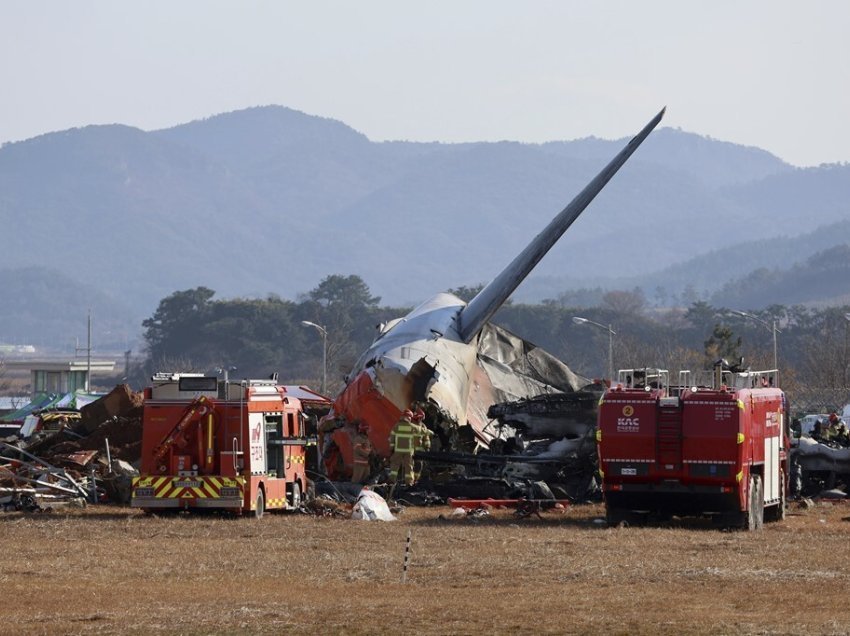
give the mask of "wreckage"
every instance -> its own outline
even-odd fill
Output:
[[[440,293],[422,303],[406,316],[383,324],[375,341],[361,356],[347,378],[347,384],[335,400],[330,416],[341,424],[333,436],[348,472],[352,462],[349,423],[362,422],[369,424],[369,437],[376,452],[382,457],[389,456],[388,434],[404,409],[414,404],[426,411],[425,424],[435,433],[434,452],[474,451],[488,446],[505,431],[494,426],[487,410],[494,404],[554,393],[569,394],[578,392],[592,384],[549,354],[508,331],[489,323],[490,319],[662,119],[665,110],[660,111],[572,201],[567,205],[496,278],[483,288],[468,304],[450,293]],[[568,457],[575,450],[571,439],[560,447],[545,446],[554,456]]]
[[[793,441],[790,455],[791,459],[791,494],[796,497],[812,497],[845,498],[850,496],[850,440],[825,441],[804,435]]]
[[[603,383],[596,381],[578,392],[546,394],[492,405],[488,410],[488,417],[496,419],[496,437],[491,440],[487,448],[474,453],[445,451],[417,452],[416,458],[427,462],[431,488],[444,497],[460,496],[469,497],[472,490],[480,497],[498,497],[509,491],[524,499],[568,498],[574,500],[593,499],[601,493],[596,479],[598,466],[595,432],[598,403],[606,387]]]
[[[67,408],[28,411],[24,424],[17,432],[0,441],[0,508],[5,511],[19,511],[34,512],[68,505],[77,506],[90,502],[104,502],[125,503],[129,502],[131,477],[138,473],[131,462],[137,462],[141,441],[141,424],[140,417],[141,395],[133,393],[127,385],[119,385],[108,394],[75,410]]]

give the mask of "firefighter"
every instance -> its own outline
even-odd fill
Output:
[[[373,449],[368,436],[369,428],[365,422],[359,423],[357,432],[352,440],[353,454],[353,469],[351,482],[362,484],[366,482],[370,474],[370,470],[369,459]]]
[[[846,444],[848,440],[848,428],[841,418],[839,418],[835,412],[829,414],[828,425],[826,431],[826,437],[828,440],[837,441]]]
[[[418,434],[418,430],[412,422],[413,413],[409,410],[405,410],[400,418],[391,431],[389,438],[389,443],[391,452],[390,461],[390,473],[396,483],[399,479],[403,470],[405,485],[412,486],[414,482],[413,463],[413,455],[415,447],[415,440]]]
[[[322,419],[317,429],[319,450],[322,455],[324,455],[333,438],[333,432],[337,429],[342,427],[344,423],[343,419],[339,419],[332,417],[327,417]]]
[[[432,433],[424,423],[425,412],[421,409],[417,409],[412,418],[412,422],[418,427],[420,435],[417,446],[417,450],[423,450],[428,451],[431,447],[431,439]]]
[[[417,435],[415,439],[415,451],[429,451],[431,447],[431,432],[424,423],[425,412],[419,407],[412,417],[412,422],[416,430]],[[421,476],[422,462],[418,463],[414,461],[414,483]]]

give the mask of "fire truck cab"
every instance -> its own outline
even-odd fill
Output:
[[[271,380],[244,380],[240,382],[219,382],[217,377],[186,373],[157,373],[144,393],[143,426],[140,476],[133,479],[131,505],[149,511],[219,510],[236,514],[251,513],[259,519],[266,510],[292,510],[298,508],[307,489],[306,466],[306,418],[297,394],[307,392],[311,398],[327,400],[303,387],[284,387]]]
[[[639,521],[649,516],[690,515],[710,515],[724,525],[754,529],[761,528],[763,521],[784,519],[788,469],[787,405],[784,393],[775,386],[776,370],[733,372],[717,366],[708,382],[699,382],[690,371],[681,372],[678,384],[670,386],[668,372],[661,369],[632,369],[619,371],[618,380],[603,396],[598,413],[597,443],[608,524]]]

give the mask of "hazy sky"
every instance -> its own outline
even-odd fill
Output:
[[[850,1],[633,0],[612,2],[399,1],[278,2],[193,0],[91,1],[0,0],[0,142],[24,139],[46,132],[95,123],[123,123],[149,130],[255,105],[276,104],[341,120],[375,140],[395,139],[452,141],[495,140],[545,141],[590,136],[617,138],[632,134],[665,104],[669,108],[664,125],[767,150],[798,166],[850,160]]]

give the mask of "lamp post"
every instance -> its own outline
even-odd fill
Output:
[[[606,325],[596,322],[586,318],[576,316],[571,319],[577,325],[589,324],[603,330],[607,331],[609,335],[608,366],[609,379],[613,386],[613,337],[616,333],[610,324],[606,326]]]
[[[89,309],[87,323],[87,345],[85,349],[79,347],[78,340],[75,347],[75,356],[79,354],[82,351],[86,351],[87,356],[86,376],[84,384],[84,391],[89,393],[91,386],[91,363],[92,341],[91,318],[91,309]]]
[[[302,325],[313,328],[319,332],[322,338],[323,350],[323,368],[321,388],[321,393],[324,395],[326,391],[327,367],[327,331],[325,327],[309,321],[301,321]]]
[[[847,379],[847,371],[850,366],[847,359],[847,353],[848,349],[847,345],[848,337],[848,327],[850,327],[850,311],[844,314],[845,321],[846,319],[845,328],[844,355],[843,360],[844,367],[843,371],[844,381],[844,385],[846,388],[848,384]]]
[[[772,332],[773,346],[774,370],[778,371],[777,339],[777,334],[782,332],[776,327],[776,321],[774,318],[771,324],[762,319],[752,314],[739,310],[731,309],[730,312],[739,316],[759,322]]]

